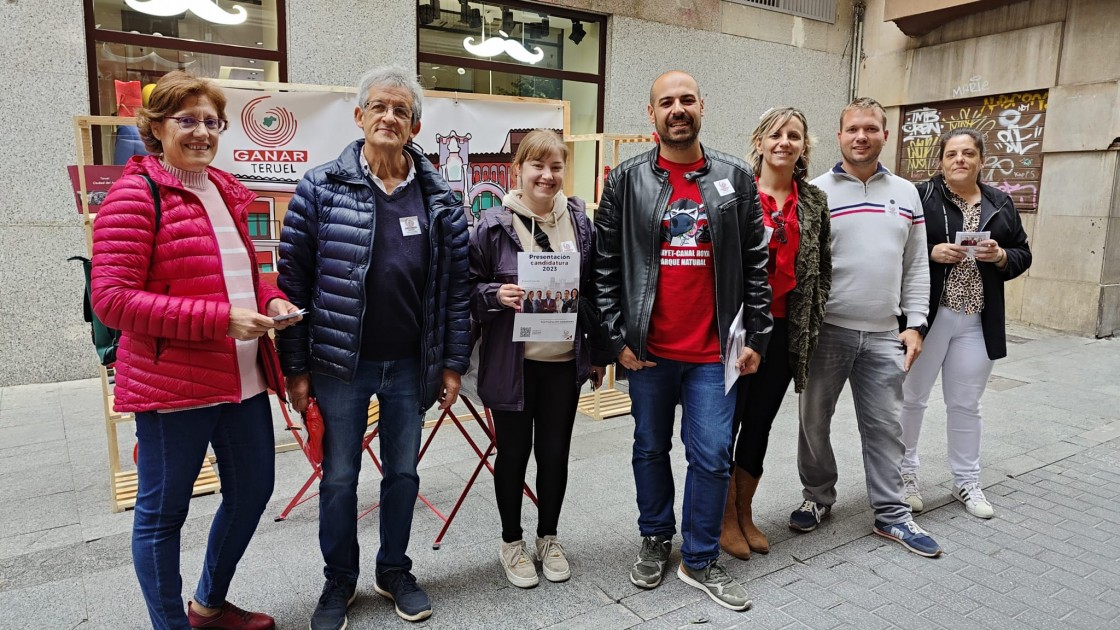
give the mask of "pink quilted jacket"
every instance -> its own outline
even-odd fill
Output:
[[[230,310],[216,237],[206,212],[199,199],[159,165],[158,157],[132,157],[122,178],[112,187],[94,222],[91,288],[92,306],[99,318],[108,326],[122,331],[116,362],[115,410],[122,412],[135,412],[241,401],[240,382],[234,340],[227,336]],[[254,251],[247,229],[247,207],[255,196],[228,173],[208,168],[209,178],[215,183],[232,214],[248,252]],[[283,393],[275,348],[267,337],[261,337],[259,356],[268,387]],[[253,265],[259,311],[264,313],[269,300],[286,297],[279,290],[263,283]],[[161,202],[161,219],[153,248],[154,210],[150,189],[139,173],[147,173],[158,186]]]

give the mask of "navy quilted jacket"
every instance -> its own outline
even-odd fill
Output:
[[[314,372],[352,382],[360,357],[362,322],[366,306],[365,279],[375,240],[376,198],[372,183],[362,172],[359,157],[365,140],[358,140],[347,147],[335,161],[317,167],[305,174],[290,202],[281,235],[278,284],[294,304],[310,311],[303,321],[276,334],[283,372],[288,376]],[[460,204],[426,157],[412,146],[407,146],[416,168],[416,181],[420,186],[429,215],[431,253],[424,296],[423,347],[419,349],[425,389],[421,400],[425,410],[437,400],[442,387],[442,369],[465,373],[469,364],[472,341],[470,332],[467,223]]]

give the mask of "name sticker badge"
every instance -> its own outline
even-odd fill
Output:
[[[561,252],[576,252],[576,247],[574,241],[569,240],[561,242]]]
[[[732,185],[728,179],[723,179],[715,182],[715,186],[717,190],[721,196],[725,196],[733,194],[735,191]]]
[[[399,220],[403,236],[415,236],[421,234],[421,230],[417,216],[401,217]]]

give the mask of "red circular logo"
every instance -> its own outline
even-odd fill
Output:
[[[293,114],[288,110],[282,107],[272,107],[261,113],[255,112],[256,106],[272,96],[262,96],[250,101],[243,109],[241,117],[242,127],[249,138],[258,145],[269,148],[276,148],[286,144],[291,141],[296,133],[298,124]]]

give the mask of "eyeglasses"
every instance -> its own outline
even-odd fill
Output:
[[[197,118],[189,116],[181,117],[167,116],[166,119],[175,120],[182,131],[191,131],[195,129],[200,122],[210,132],[222,133],[228,126],[228,122],[224,120],[212,118],[201,120]]]
[[[400,106],[390,106],[384,103],[377,101],[373,101],[366,104],[365,110],[380,118],[390,111],[392,111],[394,117],[403,120],[411,121],[412,117],[412,111],[406,107]]]
[[[775,231],[775,235],[779,243],[783,244],[787,243],[786,225],[781,211],[776,210],[771,213],[771,218]]]

